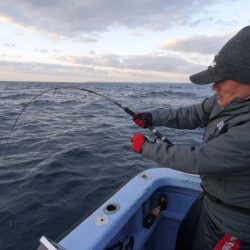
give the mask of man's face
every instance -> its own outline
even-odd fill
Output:
[[[212,89],[216,92],[218,100],[218,105],[223,108],[224,107],[230,103],[231,101],[237,97],[243,99],[249,96],[250,94],[250,84],[243,84],[239,82],[231,80],[225,80],[220,82],[212,84]]]

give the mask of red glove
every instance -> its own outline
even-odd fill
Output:
[[[147,139],[146,137],[141,134],[137,133],[134,135],[135,136],[131,138],[132,146],[132,150],[138,153],[141,153],[142,151],[142,147],[145,142]]]
[[[149,124],[151,127],[152,125],[152,114],[149,112],[139,112],[135,113],[135,114],[133,118],[133,120],[139,127],[143,128],[147,128]]]

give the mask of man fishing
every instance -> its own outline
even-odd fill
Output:
[[[191,81],[196,84],[211,84],[215,94],[196,105],[174,109],[157,109],[150,112],[135,113],[133,121],[142,128],[149,126],[163,126],[180,129],[194,129],[199,127],[206,128],[202,144],[198,146],[186,145],[175,145],[164,142],[153,143],[140,133],[131,138],[133,151],[140,153],[144,156],[167,167],[187,173],[200,175],[203,194],[197,198],[180,225],[176,243],[176,249],[189,250],[217,250],[221,249],[244,250],[250,249],[250,26],[247,26],[226,43],[215,57],[213,63],[205,70],[190,77]]]

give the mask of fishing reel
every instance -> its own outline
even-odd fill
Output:
[[[156,135],[154,138],[151,138],[147,135],[145,135],[145,136],[148,142],[149,141],[151,143],[156,143],[156,142],[158,138]]]
[[[151,131],[153,132],[155,137],[152,138],[147,135],[145,135],[145,136],[148,141],[152,143],[156,143],[157,139],[166,143],[170,145],[172,145],[174,144],[165,137],[160,134],[160,135],[159,137],[159,132],[157,131]]]

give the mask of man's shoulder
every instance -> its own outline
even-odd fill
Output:
[[[202,108],[204,112],[204,113],[211,114],[211,113],[213,109],[217,104],[217,99],[216,95],[211,95],[213,96],[207,97],[207,98],[203,100],[202,104]]]

